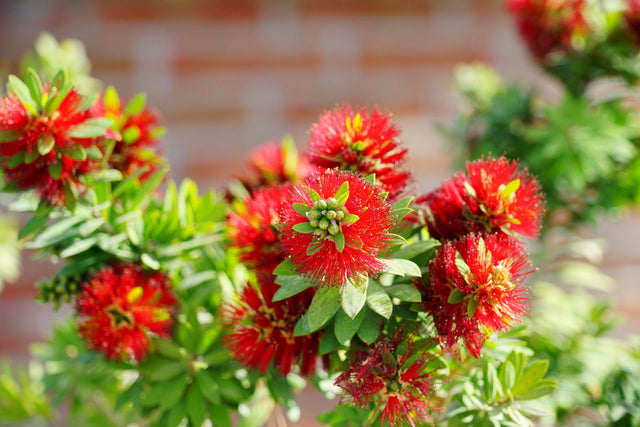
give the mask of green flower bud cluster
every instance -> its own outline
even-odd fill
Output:
[[[347,213],[344,207],[340,207],[338,202],[335,198],[331,197],[326,200],[322,199],[315,202],[313,207],[304,215],[309,219],[309,223],[314,229],[313,234],[319,239],[323,239],[329,236],[333,236],[341,232],[341,224]]]
[[[51,278],[39,280],[36,285],[40,291],[38,298],[39,299],[44,302],[53,302],[56,309],[59,307],[62,302],[69,303],[74,295],[78,294],[83,280],[80,274],[73,276],[55,276]]]

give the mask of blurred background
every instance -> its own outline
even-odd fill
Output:
[[[290,0],[268,1],[246,0],[221,1],[29,0],[0,0],[0,65],[9,71],[16,69],[22,53],[31,50],[40,32],[49,31],[59,40],[73,37],[84,43],[93,66],[93,75],[128,98],[141,91],[148,94],[148,102],[162,113],[168,132],[162,141],[175,178],[192,177],[202,188],[219,187],[244,167],[251,149],[291,134],[300,148],[304,147],[312,123],[325,110],[343,102],[364,106],[378,106],[395,114],[410,152],[410,166],[423,193],[434,188],[452,173],[453,150],[435,130],[438,123],[450,123],[458,105],[452,91],[453,70],[457,64],[481,61],[493,66],[508,81],[516,80],[554,96],[558,86],[532,63],[501,0]],[[27,358],[29,343],[46,338],[56,317],[49,306],[35,301],[34,281],[56,269],[25,254],[20,278],[0,293],[0,356]],[[603,270],[617,281],[616,306],[627,318],[619,334],[640,333],[640,250],[640,213],[621,220],[602,223],[599,231],[609,242]]]

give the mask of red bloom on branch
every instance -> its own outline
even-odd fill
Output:
[[[489,158],[467,163],[467,174],[458,173],[436,190],[418,199],[417,204],[426,206],[426,222],[432,236],[437,239],[454,239],[471,232],[484,232],[488,233],[499,232],[535,237],[539,231],[544,210],[544,201],[538,182],[525,170],[520,170],[517,162],[501,157],[497,159]]]
[[[273,301],[273,297],[279,286],[273,282],[273,275],[259,275],[260,286],[246,285],[238,300],[224,309],[225,322],[232,327],[233,331],[225,339],[232,356],[245,365],[256,369],[264,374],[272,362],[281,376],[288,374],[295,365],[300,363],[300,373],[304,376],[313,376],[315,372],[321,331],[302,336],[294,336],[294,328],[299,319],[306,313],[315,292],[312,288],[280,301]]]
[[[281,243],[300,273],[317,283],[324,283],[330,285],[346,283],[348,279],[363,275],[374,275],[382,271],[383,265],[378,257],[388,249],[390,236],[389,232],[395,221],[390,205],[383,196],[379,187],[352,173],[333,170],[313,174],[303,183],[294,187],[288,200],[282,207],[281,218],[283,223]]]
[[[309,173],[310,167],[305,156],[299,155],[295,145],[291,138],[285,138],[280,142],[273,142],[262,145],[253,151],[250,156],[249,163],[250,173],[238,177],[238,179],[250,193],[265,187],[296,183],[303,179]]]
[[[99,115],[103,115],[113,121],[113,139],[115,143],[109,157],[109,167],[121,171],[126,178],[142,168],[148,169],[141,176],[142,180],[149,177],[167,162],[161,155],[158,149],[159,139],[165,132],[165,128],[159,125],[159,116],[157,112],[145,106],[146,100],[143,94],[136,95],[127,105],[122,105],[116,90],[110,86],[105,92],[102,102],[97,103],[94,111]]]
[[[105,135],[108,122],[97,118],[93,118],[83,96],[73,89],[58,81],[58,86],[37,87],[41,92],[40,99],[33,99],[26,85],[12,75],[8,87],[9,95],[0,101],[0,161],[7,183],[19,188],[35,190],[41,198],[53,205],[62,206],[66,204],[67,197],[81,190],[83,186],[81,176],[100,167],[96,160],[102,158],[102,153],[98,146],[101,136]]]
[[[92,348],[105,354],[108,359],[126,359],[142,360],[148,351],[148,338],[150,334],[168,339],[173,323],[172,315],[178,300],[171,290],[168,277],[164,274],[157,272],[146,273],[139,265],[128,264],[104,268],[93,275],[89,282],[84,284],[76,305],[76,311],[79,317],[79,332]]]
[[[432,371],[427,368],[434,357],[425,353],[415,356],[423,351],[423,347],[405,339],[403,342],[401,334],[397,334],[392,340],[386,337],[378,341],[374,346],[358,351],[352,359],[349,367],[336,378],[335,385],[343,389],[346,394],[345,398],[362,407],[371,402],[377,403],[376,411],[382,423],[387,422],[392,426],[397,426],[409,424],[415,427],[417,421],[430,421],[429,409],[435,409],[429,402],[429,396],[433,384]]]
[[[527,269],[529,265],[527,256],[519,242],[509,237],[497,234],[492,235],[470,234],[459,240],[444,242],[437,255],[429,264],[429,284],[418,284],[422,291],[423,297],[422,303],[425,311],[433,316],[441,344],[448,350],[453,349],[459,341],[463,342],[473,356],[478,358],[485,340],[489,333],[508,329],[514,323],[519,322],[526,308],[526,291],[522,286],[522,280],[533,271]]]
[[[537,61],[544,62],[553,51],[572,51],[572,38],[576,35],[586,34],[589,30],[587,22],[584,17],[583,12],[585,0],[507,0],[507,8],[516,16],[518,29],[533,56]]]
[[[322,169],[333,168],[352,171],[364,176],[374,174],[384,191],[389,192],[392,200],[402,193],[410,177],[410,173],[402,167],[406,159],[407,149],[402,147],[398,139],[400,132],[391,115],[375,109],[369,114],[366,109],[354,109],[345,104],[323,114],[311,129],[309,142],[310,152],[309,157],[310,163]]]
[[[240,250],[240,260],[245,263],[251,268],[260,270],[271,274],[276,266],[285,259],[286,255],[279,243],[279,233],[276,226],[280,221],[279,209],[281,205],[289,196],[290,186],[271,186],[259,189],[241,203],[234,204],[235,208],[230,214],[227,222],[231,241],[230,246]]]

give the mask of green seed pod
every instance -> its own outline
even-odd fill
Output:
[[[334,235],[338,233],[341,229],[339,225],[333,220],[332,220],[327,230],[329,234]]]
[[[314,207],[318,209],[323,210],[327,208],[327,202],[324,200],[319,200],[314,203]]]

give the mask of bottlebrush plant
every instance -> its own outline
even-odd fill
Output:
[[[538,235],[547,236],[545,212],[555,213],[566,195],[549,185],[547,172],[526,167],[505,148],[478,155],[438,188],[426,193],[418,192],[406,163],[409,154],[401,139],[401,126],[387,110],[342,104],[325,110],[310,128],[307,148],[299,154],[292,140],[266,144],[251,154],[248,166],[227,188],[201,193],[193,181],[173,182],[158,146],[160,116],[146,105],[144,94],[125,102],[112,87],[102,90],[90,76],[81,44],[68,42],[65,56],[52,36],[43,35],[21,74],[8,77],[7,92],[0,102],[0,161],[7,189],[19,193],[10,208],[30,215],[18,233],[25,245],[61,262],[59,271],[38,283],[41,301],[69,305],[73,313],[68,324],[56,327],[49,343],[33,346],[37,363],[15,376],[8,365],[0,377],[0,423],[49,423],[55,420],[70,425],[259,426],[283,410],[294,423],[299,414],[294,393],[308,383],[336,401],[335,409],[317,418],[329,426],[400,425],[477,426],[524,426],[565,420],[570,404],[549,404],[557,379],[544,377],[550,367],[563,382],[572,349],[559,346],[564,337],[548,323],[555,310],[535,303],[540,294],[562,291],[548,283],[529,288],[536,269],[526,249]],[[483,111],[491,111],[504,87],[496,76],[484,73],[493,85],[480,86],[478,74],[468,71],[469,83],[462,89],[482,100]],[[600,388],[622,398],[594,402],[618,417],[632,388],[621,369]],[[560,313],[593,319],[600,333],[607,329],[602,307],[591,303]],[[458,123],[465,132],[451,132],[465,142],[472,119],[461,117]]]

